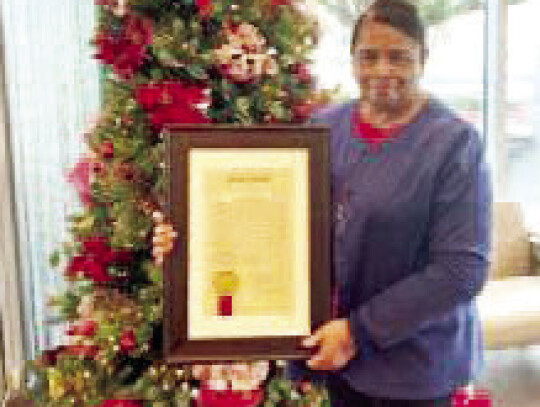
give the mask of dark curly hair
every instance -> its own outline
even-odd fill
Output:
[[[388,25],[401,32],[414,40],[420,45],[422,61],[425,61],[428,53],[426,41],[426,31],[425,26],[419,14],[416,6],[406,0],[375,0],[358,18],[354,26],[351,43],[351,54],[353,53],[362,27],[367,20]]]

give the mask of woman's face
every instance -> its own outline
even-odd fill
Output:
[[[381,110],[399,110],[404,106],[409,105],[418,94],[419,88],[419,80],[423,70],[423,64],[420,44],[400,31],[388,25],[368,20],[363,25],[358,35],[357,42],[353,51],[353,70],[355,78],[360,87],[362,100],[366,101],[374,108]]]

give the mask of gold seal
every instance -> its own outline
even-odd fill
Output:
[[[217,271],[213,273],[212,282],[213,287],[219,295],[229,295],[233,293],[237,289],[239,282],[238,274],[231,270],[226,270],[224,271]]]

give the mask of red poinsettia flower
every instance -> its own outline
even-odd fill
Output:
[[[165,82],[161,83],[142,85],[136,90],[136,98],[138,102],[149,114],[155,130],[159,132],[165,124],[184,123],[203,123],[210,122],[208,118],[202,114],[197,105],[208,103],[208,99],[205,89],[193,86],[187,86],[181,83],[173,82]]]
[[[125,37],[130,43],[139,45],[144,46],[148,45],[152,43],[153,35],[153,25],[151,20],[134,15],[128,15],[125,20]]]
[[[115,280],[108,274],[107,270],[110,265],[124,265],[128,264],[133,260],[133,256],[131,252],[127,250],[113,250],[109,245],[106,239],[100,236],[96,236],[88,238],[82,242],[82,253],[72,258],[67,268],[66,273],[68,277],[76,277],[81,275],[92,280],[97,283],[107,283]]]
[[[80,274],[84,274],[84,269],[86,258],[85,256],[76,256],[72,257],[70,262],[68,266],[67,267],[66,272],[67,276],[72,277],[74,277]]]
[[[114,279],[107,273],[107,263],[89,256],[74,256],[67,268],[66,275],[73,277],[83,275],[83,276],[92,280],[97,283],[105,283],[110,282]]]
[[[120,338],[120,348],[123,353],[129,353],[136,349],[137,343],[136,337],[134,331],[131,329],[126,329],[128,330],[124,330]]]
[[[132,252],[125,250],[113,250],[108,244],[107,239],[101,236],[94,236],[83,241],[83,251],[86,257],[91,257],[100,260],[105,263],[125,264],[132,261]]]
[[[97,59],[100,60],[104,63],[109,65],[113,64],[116,56],[115,52],[117,39],[112,35],[108,32],[98,32],[94,40],[94,44],[97,49],[97,53],[93,56]]]
[[[84,276],[92,280],[96,283],[107,283],[113,281],[113,278],[108,274],[107,270],[106,265],[94,259],[90,259],[86,261],[86,263],[84,272]]]
[[[79,196],[80,201],[85,205],[91,205],[93,201],[92,198],[90,183],[91,166],[92,162],[88,157],[84,157],[78,162],[72,170],[68,172],[67,177],[68,181],[73,184]]]
[[[82,242],[83,248],[83,252],[87,255],[92,255],[98,258],[103,258],[110,251],[110,247],[108,246],[106,238],[102,236],[94,236],[86,239]]]
[[[114,250],[109,253],[109,257],[108,258],[110,262],[111,263],[117,265],[125,265],[131,263],[133,260],[133,254],[131,251],[127,250]]]
[[[97,34],[94,40],[97,50],[95,57],[104,63],[113,67],[114,72],[124,79],[130,79],[133,75],[142,64],[146,56],[146,47],[152,43],[153,27],[151,20],[139,17],[135,15],[128,15],[124,20],[124,28],[117,33],[110,31],[102,31]]]
[[[197,5],[199,9],[199,13],[203,16],[206,17],[212,14],[213,10],[212,0],[196,0]]]

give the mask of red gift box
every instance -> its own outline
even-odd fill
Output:
[[[265,392],[261,389],[259,389],[248,391],[234,391],[230,389],[224,390],[213,390],[203,386],[199,389],[199,395],[197,399],[197,407],[256,407],[262,400]]]
[[[452,399],[452,407],[492,407],[492,401],[491,397],[489,393],[486,389],[477,389],[463,388],[458,390],[453,394]]]
[[[105,400],[101,406],[102,407],[142,407],[142,402],[138,400],[126,399],[108,399],[110,400]]]

